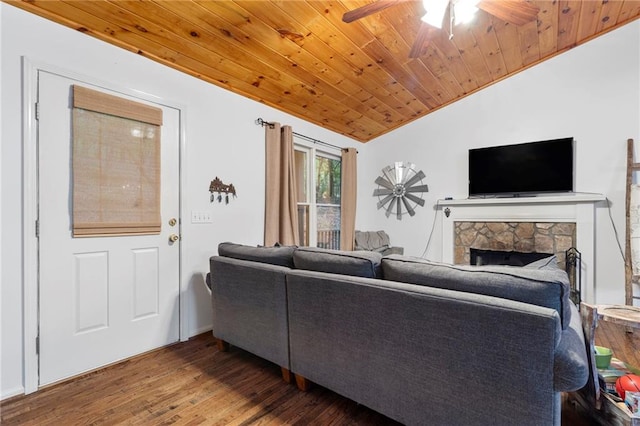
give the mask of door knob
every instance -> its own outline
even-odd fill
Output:
[[[180,238],[179,236],[175,234],[171,234],[169,237],[169,239],[171,242],[175,242],[179,240]]]

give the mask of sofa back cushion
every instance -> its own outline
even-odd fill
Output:
[[[434,287],[462,291],[499,297],[555,309],[561,317],[562,328],[566,330],[571,318],[569,294],[570,288],[567,273],[554,266],[552,262],[546,262],[543,267],[483,266],[454,265],[429,261],[418,258],[394,255],[382,258],[383,279]]]
[[[348,275],[369,278],[381,278],[381,263],[382,255],[376,252],[358,251],[342,251],[308,247],[301,247],[296,249],[293,255],[293,259],[295,268],[313,271]]]
[[[242,260],[246,260],[288,267],[293,268],[293,253],[297,247],[293,246],[258,247],[238,244],[227,242],[219,243],[218,250],[219,256],[228,257]]]

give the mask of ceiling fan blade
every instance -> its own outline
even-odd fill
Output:
[[[540,8],[523,0],[519,1],[493,0],[482,0],[477,5],[478,8],[506,22],[516,25],[523,25],[536,20]]]
[[[393,198],[393,194],[391,194],[386,197],[378,202],[377,204],[377,208],[379,209],[383,207],[387,202]],[[394,203],[390,203],[391,206]],[[389,216],[388,214],[387,217]]]
[[[426,185],[422,185],[406,188],[405,191],[406,193],[417,192],[428,192],[428,185],[424,184]]]
[[[401,198],[399,196],[397,199],[397,204],[396,215],[398,220],[401,220],[402,218],[402,217]]]
[[[403,204],[404,204],[409,214],[409,215],[413,217],[415,214],[415,210],[412,208],[408,202],[405,197],[402,197]]]
[[[380,176],[378,176],[375,181],[375,183],[388,189],[392,190],[394,189],[394,185],[389,182],[388,180]]]
[[[417,173],[406,182],[405,183],[405,187],[409,187],[413,185],[415,183],[424,178],[425,176],[424,172],[421,170]]]
[[[374,190],[373,195],[374,196],[384,196],[389,195],[394,193],[394,191],[389,189],[382,188],[378,188]]]
[[[410,58],[418,58],[422,53],[425,47],[428,45],[430,37],[432,31],[439,31],[434,27],[422,22],[415,40],[411,48],[409,55]]]
[[[425,200],[414,195],[410,193],[405,193],[405,197],[414,202],[420,205],[421,207],[424,206],[425,202]]]
[[[380,0],[375,2],[352,10],[345,13],[342,18],[343,22],[349,23],[354,21],[368,16],[388,8],[397,4],[401,0]]]

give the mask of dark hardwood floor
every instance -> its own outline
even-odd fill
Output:
[[[396,423],[384,416],[319,386],[315,386],[305,393],[282,380],[279,367],[232,346],[230,352],[219,352],[210,332],[183,343],[160,349],[44,389],[30,395],[11,398],[0,403],[0,424],[5,425],[105,425],[122,424],[145,425],[177,424],[182,425],[309,425],[392,425]],[[615,324],[601,322],[598,328],[596,343],[613,348],[615,356],[640,366],[640,332],[629,334]],[[563,410],[563,425],[588,425],[593,423],[567,405]]]

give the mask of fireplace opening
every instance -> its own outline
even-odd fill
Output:
[[[482,265],[499,265],[524,266],[535,261],[552,256],[552,253],[525,252],[513,251],[501,251],[470,248],[470,264],[479,266]]]

